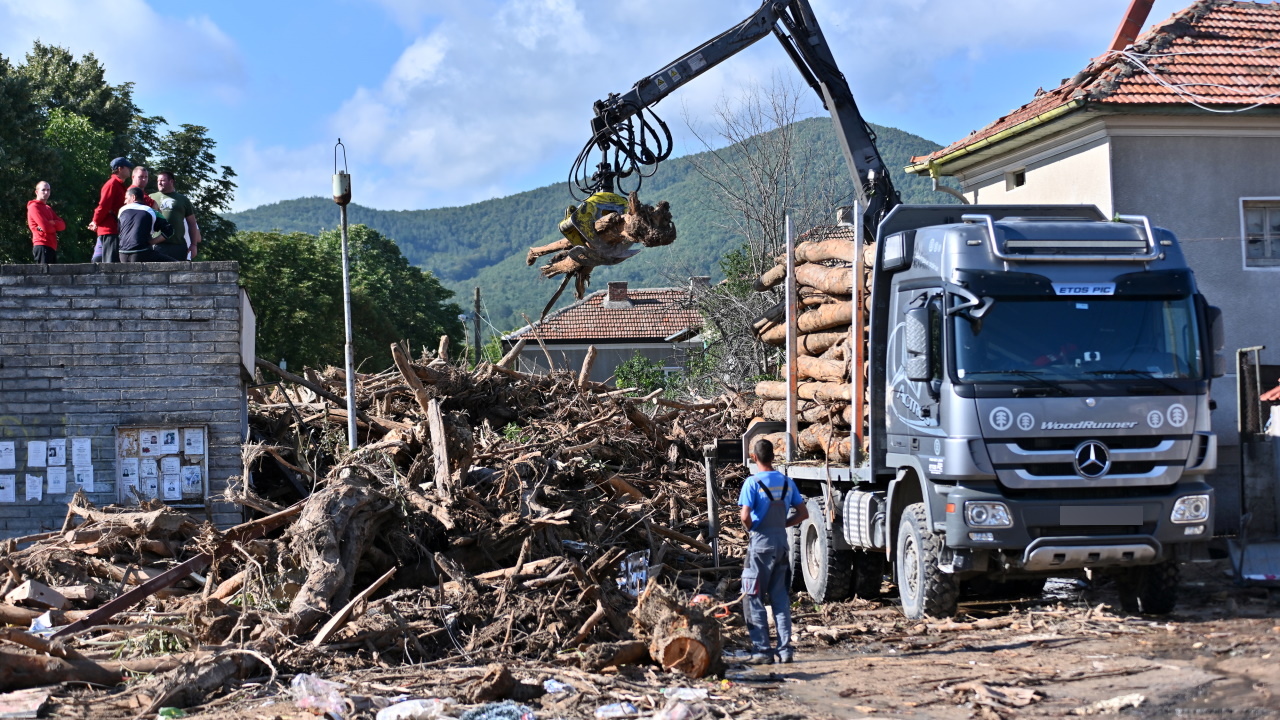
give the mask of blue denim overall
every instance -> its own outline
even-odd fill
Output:
[[[759,491],[769,498],[770,503],[763,520],[751,528],[748,549],[742,577],[746,621],[754,653],[772,654],[767,613],[765,607],[765,595],[772,608],[778,637],[777,654],[785,659],[795,652],[791,646],[791,620],[789,590],[791,583],[791,572],[787,534],[785,525],[789,509],[786,502],[790,488],[789,480],[784,482],[780,497],[775,498],[766,486],[758,484]]]

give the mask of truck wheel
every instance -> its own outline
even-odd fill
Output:
[[[815,603],[846,600],[851,594],[854,574],[852,551],[837,550],[833,526],[827,520],[822,501],[818,499],[810,499],[805,502],[810,515],[799,527],[800,566],[806,589]]]
[[[904,615],[910,619],[920,619],[927,616],[938,617],[949,617],[955,614],[958,605],[959,583],[953,575],[943,572],[939,566],[944,540],[929,528],[924,503],[915,503],[905,509],[900,523],[896,547],[898,586]]]
[[[1179,579],[1179,567],[1175,561],[1165,561],[1154,565],[1136,567],[1130,569],[1120,576],[1117,583],[1122,608],[1125,612],[1162,615],[1172,612],[1176,604]]]
[[[787,529],[791,575],[791,591],[806,591],[805,583],[801,567],[801,557],[800,526],[788,527]]]

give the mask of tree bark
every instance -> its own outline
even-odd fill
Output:
[[[679,672],[690,678],[700,678],[718,669],[721,665],[722,642],[718,621],[705,616],[701,609],[684,605],[671,596],[656,582],[651,581],[632,612],[632,616],[639,631],[649,637],[649,655],[668,671]]]
[[[831,295],[850,295],[852,291],[852,282],[853,276],[851,267],[831,267],[815,264],[803,264],[796,267],[796,280],[798,284],[812,288]]]

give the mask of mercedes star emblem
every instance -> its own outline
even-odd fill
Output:
[[[1076,449],[1074,455],[1074,464],[1076,472],[1082,477],[1090,479],[1098,478],[1106,474],[1111,469],[1111,460],[1107,446],[1098,440],[1089,440],[1079,445]]]

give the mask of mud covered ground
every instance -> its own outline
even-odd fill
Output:
[[[593,718],[601,706],[629,702],[646,719],[676,704],[663,695],[681,688],[695,696],[668,718],[1001,718],[1112,715],[1140,718],[1211,717],[1280,718],[1280,593],[1264,588],[1235,586],[1225,565],[1185,566],[1178,610],[1166,618],[1121,614],[1114,587],[1053,579],[1041,597],[966,603],[952,621],[904,620],[892,599],[813,605],[801,594],[795,616],[800,652],[795,663],[751,668],[734,662],[747,643],[738,612],[725,621],[730,666],[723,678],[690,681],[645,667],[595,674],[557,665],[531,665],[515,659],[459,656],[447,662],[344,672],[342,656],[333,657],[324,675],[346,684],[347,718],[373,718],[377,703],[396,696],[445,697],[483,676],[487,663],[503,662],[517,678],[535,686],[551,678],[572,689],[522,701],[540,718]],[[250,683],[192,712],[190,717],[289,720],[317,717],[291,701],[287,674]],[[99,698],[87,705],[66,697],[52,701],[52,717],[129,717],[131,709]]]

